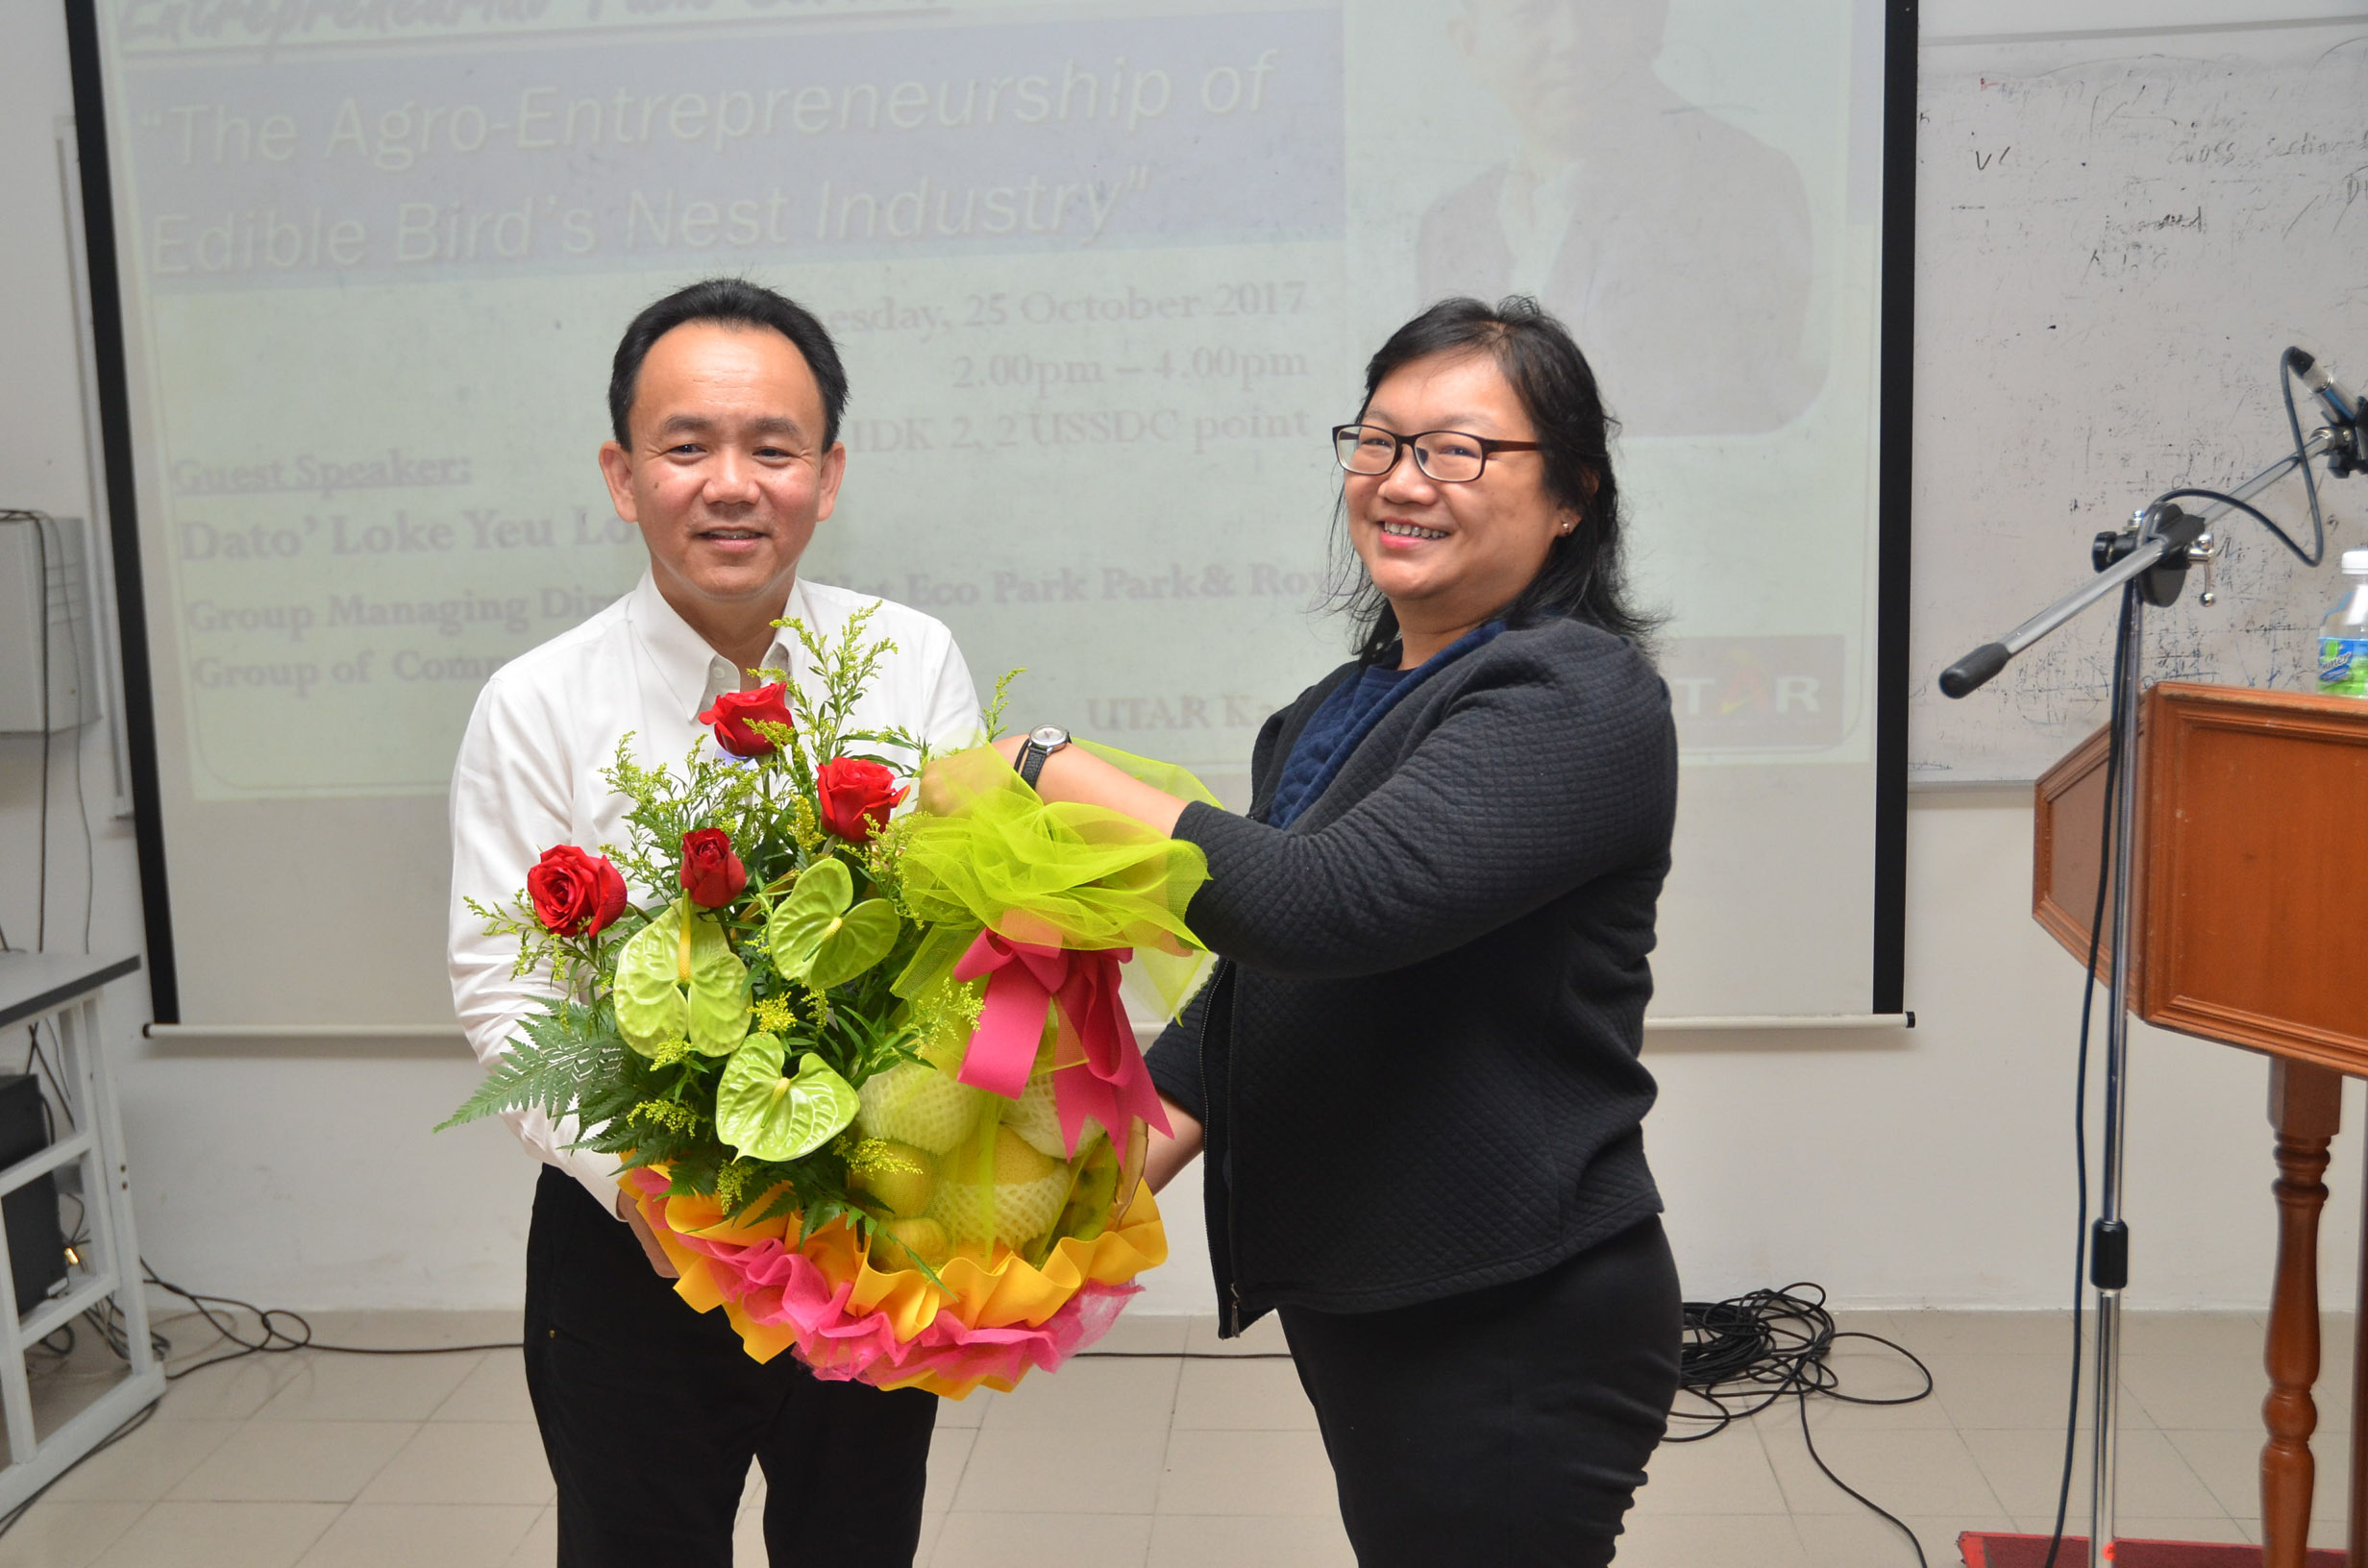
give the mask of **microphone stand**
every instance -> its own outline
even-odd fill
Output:
[[[2230,503],[2216,500],[2194,513],[2159,502],[2136,513],[2127,529],[2097,534],[2091,551],[2099,575],[2005,635],[1969,652],[1942,673],[1937,684],[1952,698],[1961,698],[1997,675],[2011,658],[2118,589],[2127,610],[2116,651],[2112,688],[2112,752],[2119,760],[2110,813],[2109,854],[2113,888],[2103,1110],[2102,1181],[2098,1215],[2091,1229],[2089,1279],[2096,1297],[2089,1568],[2106,1568],[2114,1556],[2117,1470],[2117,1400],[2121,1297],[2128,1281],[2129,1229],[2121,1217],[2127,1081],[2137,733],[2146,606],[2165,608],[2177,603],[2191,560],[2205,561],[2208,583],[2215,544],[2206,527]],[[2345,458],[2357,451],[2362,429],[2357,420],[2318,430],[2301,447],[2228,493],[2241,502],[2322,454],[2333,453],[2338,474],[2354,471]],[[2208,587],[2202,602],[2214,602]]]

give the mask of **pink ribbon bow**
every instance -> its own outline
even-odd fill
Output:
[[[1120,998],[1120,967],[1132,949],[1075,950],[1008,939],[983,930],[954,968],[956,980],[989,979],[980,1020],[970,1041],[957,1081],[1017,1101],[1024,1091],[1049,1012],[1058,1025],[1053,1088],[1065,1149],[1073,1158],[1085,1120],[1092,1118],[1118,1139],[1137,1115],[1164,1134],[1172,1131]]]

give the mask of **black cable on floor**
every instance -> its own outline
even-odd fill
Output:
[[[522,1348],[521,1340],[424,1347],[367,1347],[341,1345],[314,1339],[308,1319],[287,1309],[265,1309],[238,1299],[189,1290],[160,1278],[142,1261],[146,1282],[189,1303],[221,1338],[239,1348],[164,1373],[169,1384],[199,1370],[258,1355],[283,1354],[305,1349],[345,1355],[411,1356],[438,1355]],[[0,1517],[0,1536],[5,1536],[51,1487],[85,1461],[131,1434],[150,1419],[162,1401],[146,1406],[38,1490]],[[118,1360],[130,1360],[128,1328],[112,1298],[82,1314]],[[42,1340],[41,1349],[62,1360],[72,1353],[74,1341],[70,1325],[59,1332],[66,1336],[62,1347]],[[171,1340],[151,1330],[151,1352],[160,1363],[171,1354]],[[242,1333],[234,1313],[252,1315],[258,1326],[252,1336]]]
[[[522,1340],[415,1347],[367,1347],[337,1344],[314,1338],[310,1323],[302,1313],[286,1309],[266,1309],[242,1300],[190,1290],[160,1277],[143,1261],[142,1267],[148,1283],[189,1303],[221,1338],[239,1348],[166,1373],[172,1382],[200,1369],[257,1355],[274,1355],[308,1349],[335,1354],[365,1356],[418,1356],[522,1349]],[[255,1318],[259,1329],[253,1339],[239,1334],[235,1312],[243,1312]],[[292,1330],[278,1326],[281,1319],[293,1326]]]
[[[1684,1302],[1685,1339],[1681,1353],[1681,1392],[1710,1406],[1709,1411],[1673,1409],[1671,1421],[1705,1423],[1708,1430],[1665,1437],[1667,1442],[1702,1441],[1788,1397],[1795,1399],[1803,1436],[1813,1461],[1834,1485],[1906,1534],[1920,1566],[1930,1568],[1920,1543],[1906,1523],[1844,1482],[1818,1454],[1806,1413],[1812,1395],[1855,1405],[1890,1406],[1912,1404],[1931,1396],[1934,1384],[1930,1369],[1909,1349],[1876,1334],[1839,1330],[1826,1306],[1823,1286],[1803,1281],[1779,1289],[1763,1289],[1719,1302]],[[1923,1377],[1923,1388],[1909,1395],[1881,1397],[1845,1393],[1828,1359],[1837,1341],[1866,1339],[1900,1354]]]

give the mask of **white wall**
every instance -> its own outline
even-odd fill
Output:
[[[1920,1021],[1913,1033],[1657,1038],[1647,1053],[1664,1088],[1647,1138],[1690,1295],[1816,1279],[1841,1303],[2053,1307],[2067,1295],[2072,1227],[2069,1112],[2078,967],[2039,933],[2028,915],[2030,811],[2022,791],[1916,796],[1911,815],[1908,997]],[[168,1055],[137,1035],[146,991],[136,981],[115,989],[113,1062],[132,1150],[143,1249],[160,1273],[193,1286],[291,1306],[505,1306],[517,1302],[530,1166],[496,1127],[429,1138],[426,1129],[469,1090],[476,1071],[460,1055]],[[2266,1297],[2273,1216],[2261,1058],[2149,1031],[2135,1049],[2127,1209],[2134,1230],[2134,1306],[2258,1306]],[[64,242],[52,154],[53,120],[72,106],[56,0],[24,0],[0,14],[0,503],[80,513],[87,504]],[[12,940],[30,941],[38,777],[35,747],[0,741],[0,919]],[[118,951],[138,945],[138,887],[129,830],[106,816],[107,753],[96,730],[85,741],[96,839],[94,945]],[[2358,1211],[2362,1109],[2354,1088],[2323,1249],[2331,1300],[2349,1294]],[[1152,1277],[1147,1307],[1208,1310],[1195,1197],[1179,1188],[1171,1207],[1177,1263]],[[70,800],[53,812],[52,937],[80,943],[81,837]],[[2049,5],[2054,26],[2130,26],[2139,0],[2094,0],[2086,11]],[[1926,6],[1933,32],[2000,31],[1995,11],[1944,0]],[[2182,0],[2175,21],[2227,19],[2233,0],[2208,16]]]
[[[0,13],[0,507],[36,507],[62,515],[87,515],[87,487],[68,258],[54,149],[54,119],[71,109],[60,8],[45,1]],[[0,928],[15,945],[32,946],[37,922],[37,802],[41,781],[41,745],[37,737],[0,737]],[[128,894],[131,861],[129,827],[102,821],[113,775],[102,731],[86,731],[85,775],[94,802],[98,880],[105,889],[92,919],[116,949],[137,939],[137,906]],[[65,925],[71,945],[79,948],[86,877],[79,821],[69,794],[53,805],[51,845],[52,926]],[[62,737],[51,757],[53,796],[70,788],[73,755]],[[17,1053],[0,1041],[0,1066],[17,1061]]]
[[[2359,0],[1923,0],[1919,8],[1920,29],[1925,39],[2027,34],[2050,35],[2274,24],[2282,21],[2358,17],[2364,13]]]
[[[72,110],[60,7],[43,1],[0,11],[0,507],[34,507],[61,515],[88,515],[87,475],[67,247],[55,149],[55,120]],[[90,893],[93,947],[117,953],[137,947],[141,936],[131,823],[111,820],[112,764],[104,729],[93,725],[78,738],[61,735],[50,750],[49,930],[52,947],[80,951],[86,894]],[[0,736],[0,929],[15,946],[33,947],[38,924],[39,801],[43,750],[38,737]],[[92,838],[86,877],[85,843],[72,793],[76,743],[88,794]],[[0,1070],[18,1070],[23,1059],[23,1039],[0,1039]]]

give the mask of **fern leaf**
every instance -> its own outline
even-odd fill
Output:
[[[486,1079],[453,1115],[433,1129],[439,1131],[508,1111],[538,1109],[555,1118],[575,1111],[581,1094],[612,1074],[622,1043],[610,1029],[604,1028],[595,1009],[564,1001],[542,1016],[523,1020],[524,1035],[491,1069]]]

